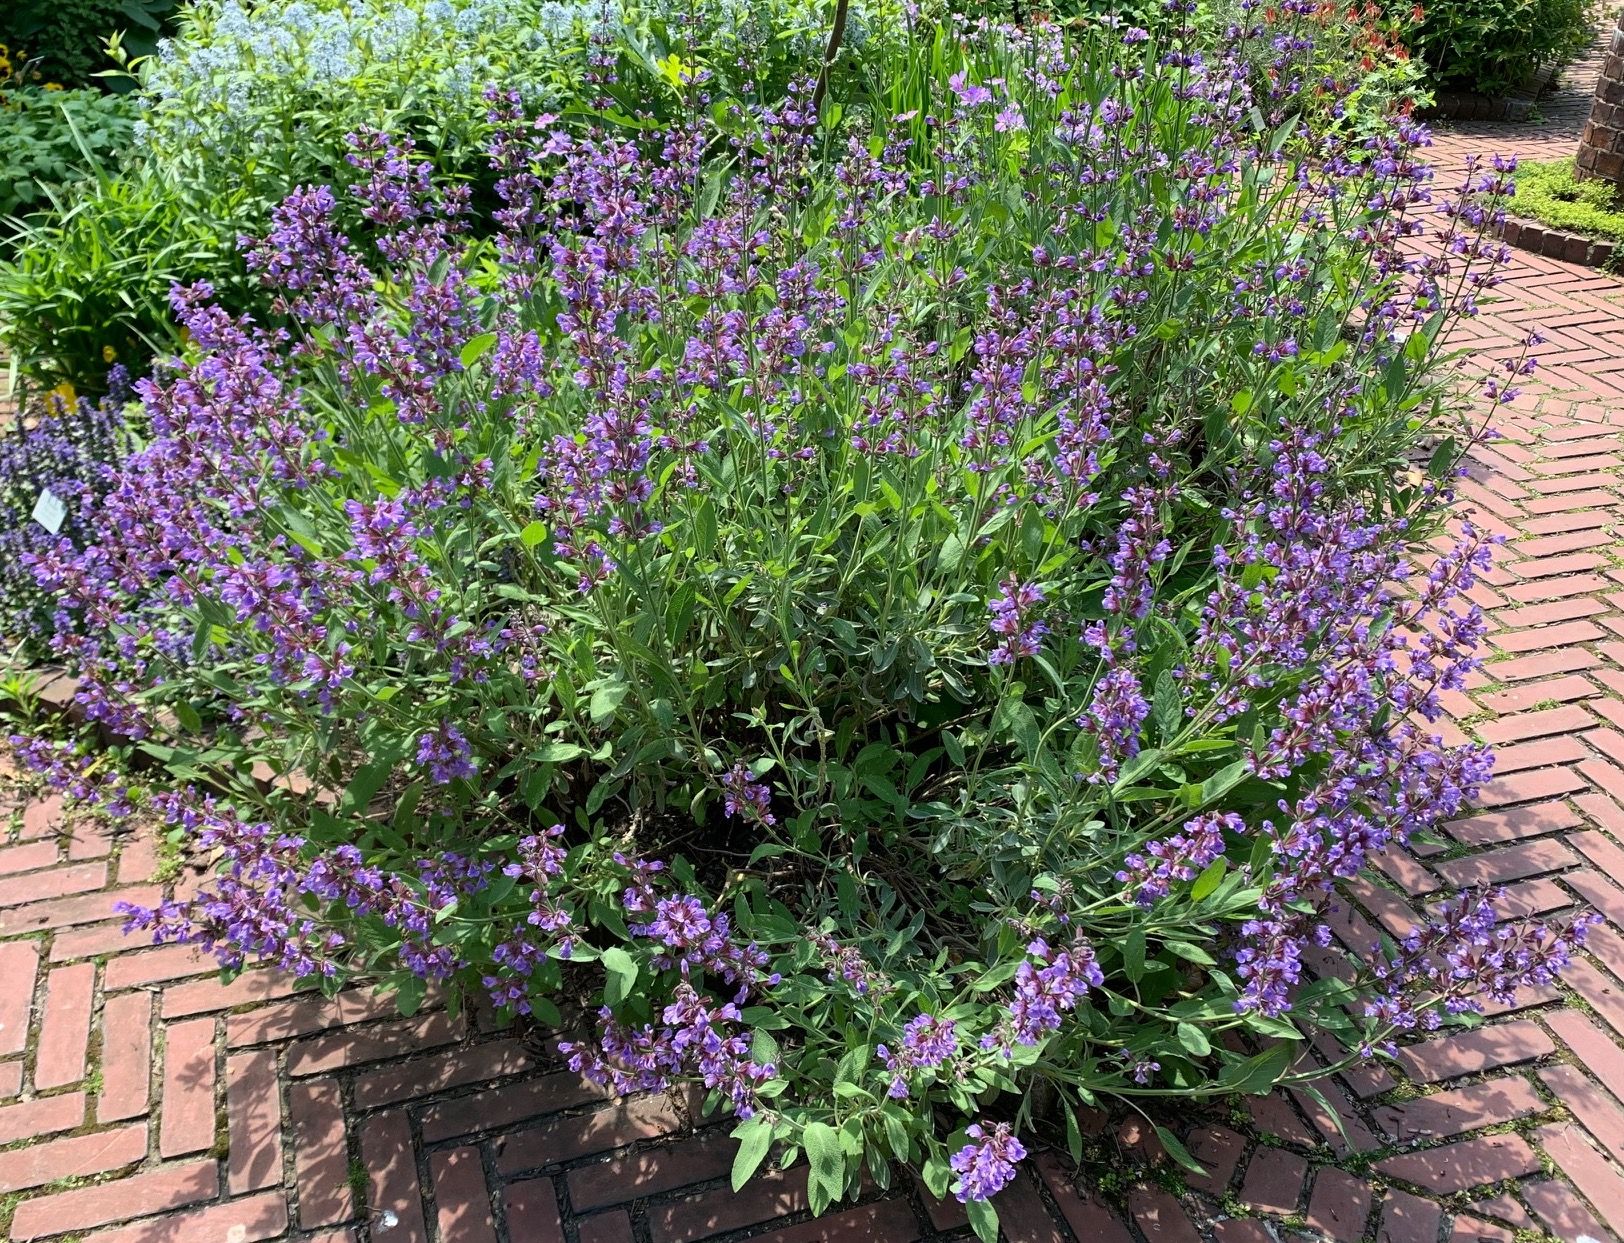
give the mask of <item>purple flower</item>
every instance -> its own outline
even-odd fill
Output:
[[[1036,655],[1041,650],[1042,640],[1050,628],[1033,614],[1045,599],[1042,589],[1035,584],[1023,583],[1012,573],[1000,586],[999,594],[987,606],[992,615],[989,627],[1000,641],[987,658],[990,664],[1009,664],[1020,658]]]
[[[757,780],[751,770],[739,761],[721,778],[725,793],[724,810],[727,817],[741,816],[764,826],[776,824],[776,819],[769,810],[771,795],[769,787]]]
[[[448,784],[457,779],[470,779],[477,774],[477,767],[473,759],[471,746],[457,727],[449,722],[442,722],[438,728],[424,733],[418,740],[417,763],[427,769],[432,780],[438,784]]]
[[[909,1076],[917,1068],[932,1069],[939,1067],[957,1052],[958,1044],[954,1021],[921,1013],[904,1026],[901,1047],[895,1050],[884,1044],[876,1046],[876,1055],[891,1075],[888,1094],[893,1099],[906,1099],[909,1094]]]
[[[996,1123],[989,1129],[977,1122],[966,1129],[966,1134],[972,1141],[950,1157],[950,1166],[957,1178],[952,1191],[960,1203],[991,1199],[1016,1176],[1016,1164],[1028,1155],[1008,1123]]]
[[[1095,686],[1093,698],[1085,714],[1076,721],[1079,728],[1097,738],[1099,762],[1097,771],[1087,776],[1091,782],[1115,782],[1124,762],[1139,754],[1141,747],[1141,729],[1151,710],[1134,672],[1125,665],[1110,669]]]

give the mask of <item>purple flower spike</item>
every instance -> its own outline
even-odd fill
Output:
[[[955,1197],[961,1203],[987,1200],[993,1197],[1016,1176],[1016,1164],[1028,1154],[1008,1123],[997,1123],[989,1129],[977,1123],[967,1127],[966,1135],[975,1142],[966,1145],[950,1158],[951,1169],[958,1177],[953,1189]]]

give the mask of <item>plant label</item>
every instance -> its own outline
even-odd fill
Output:
[[[67,514],[67,506],[49,487],[42,488],[32,512],[32,518],[54,535],[59,533]]]

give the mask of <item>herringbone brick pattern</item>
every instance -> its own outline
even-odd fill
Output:
[[[723,1130],[693,1126],[694,1101],[676,1094],[610,1102],[480,1015],[452,1015],[433,1000],[411,1020],[363,990],[322,1001],[263,971],[222,984],[193,950],[126,942],[110,912],[116,897],[146,904],[196,876],[165,877],[151,832],[116,833],[53,798],[30,797],[0,757],[0,899],[0,1238],[98,1243],[340,1243],[683,1243],[765,1237],[777,1243],[965,1238],[962,1215],[907,1184],[816,1222],[806,1219],[801,1170],[770,1176],[733,1195],[726,1182],[732,1147]],[[1619,1243],[1624,1205],[1624,544],[1624,283],[1549,260],[1519,256],[1502,298],[1469,328],[1469,343],[1486,358],[1509,352],[1532,325],[1545,332],[1544,365],[1462,487],[1478,521],[1508,540],[1480,598],[1490,615],[1493,658],[1468,691],[1450,698],[1451,728],[1499,748],[1499,774],[1476,814],[1447,827],[1447,842],[1389,856],[1337,918],[1350,946],[1368,946],[1377,926],[1399,934],[1439,889],[1478,880],[1504,884],[1506,912],[1592,906],[1607,919],[1562,987],[1527,996],[1477,1029],[1411,1045],[1393,1070],[1364,1065],[1325,1083],[1325,1100],[1283,1093],[1184,1128],[1206,1176],[1180,1179],[1138,1127],[1099,1125],[1082,1175],[1046,1154],[999,1201],[1010,1243],[1268,1243],[1315,1236],[1345,1243],[1518,1243],[1537,1237]],[[1468,150],[1520,150],[1528,126],[1447,135],[1438,148],[1446,167]]]

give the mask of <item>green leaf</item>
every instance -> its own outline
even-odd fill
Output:
[[[1192,901],[1200,902],[1216,890],[1226,873],[1228,866],[1227,858],[1220,857],[1211,864],[1206,867],[1193,883],[1191,891]]]
[[[1211,1054],[1211,1044],[1205,1033],[1192,1023],[1182,1022],[1176,1026],[1176,1034],[1181,1046],[1194,1057],[1205,1057]]]
[[[548,532],[547,526],[539,521],[531,521],[520,533],[521,542],[527,549],[536,547],[546,539]]]
[[[810,1122],[805,1126],[801,1142],[806,1150],[810,1166],[809,1186],[821,1190],[826,1203],[839,1198],[844,1189],[845,1163],[838,1132],[826,1122]]]
[[[415,1015],[423,1002],[426,992],[426,983],[422,978],[410,973],[402,973],[399,978],[399,983],[396,995],[396,1003],[400,1013],[407,1018]]]
[[[619,679],[602,684],[593,690],[589,705],[589,714],[594,724],[602,724],[612,718],[629,692],[629,684]]]
[[[1201,789],[1202,802],[1210,804],[1221,797],[1243,781],[1248,775],[1248,763],[1244,760],[1237,760],[1212,775],[1202,782]]]
[[[475,336],[465,343],[460,352],[459,357],[464,368],[469,367],[491,349],[497,341],[497,334],[493,332],[486,332]]]
[[[1199,1176],[1206,1175],[1205,1169],[1197,1162],[1184,1145],[1173,1133],[1164,1127],[1153,1123],[1155,1133],[1165,1149],[1175,1162],[1188,1171]]]
[[[1122,951],[1124,972],[1131,981],[1139,982],[1145,974],[1146,938],[1142,930],[1135,929],[1129,933],[1124,942]]]
[[[965,1205],[967,1216],[976,1235],[983,1243],[998,1243],[999,1227],[997,1212],[988,1200],[971,1200]]]
[[[1290,1065],[1295,1053],[1291,1043],[1281,1043],[1272,1046],[1261,1054],[1230,1065],[1221,1076],[1221,1082],[1228,1090],[1244,1094],[1261,1094],[1271,1090]]]
[[[625,949],[617,946],[605,950],[601,956],[607,975],[604,991],[605,1002],[611,1006],[619,1005],[629,995],[638,975],[638,964]]]
[[[575,759],[585,753],[584,748],[576,744],[557,742],[550,742],[541,745],[529,753],[529,758],[535,763],[559,763]]]
[[[1156,748],[1151,748],[1134,757],[1121,769],[1118,779],[1113,786],[1114,790],[1126,789],[1156,769],[1162,761],[1162,752]]]
[[[200,732],[202,728],[202,723],[199,715],[190,703],[183,701],[177,701],[172,706],[174,714],[181,725],[187,732],[194,733]]]
[[[732,1132],[733,1137],[739,1140],[739,1147],[733,1162],[731,1174],[731,1186],[737,1194],[755,1173],[768,1153],[772,1142],[773,1128],[764,1115],[758,1114],[742,1124]]]

